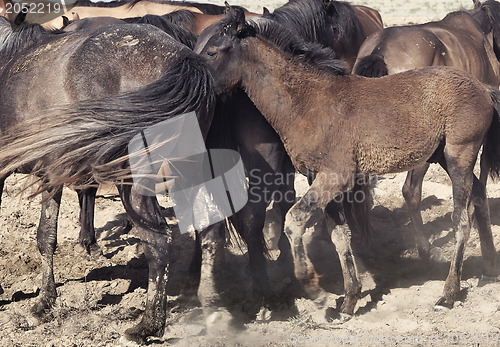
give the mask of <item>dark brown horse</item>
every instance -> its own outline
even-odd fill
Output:
[[[311,296],[318,296],[322,289],[307,282],[311,274],[315,272],[307,255],[303,237],[307,227],[312,225],[317,218],[326,217],[343,268],[346,297],[341,308],[342,312],[352,314],[356,303],[361,294],[361,287],[350,243],[348,228],[338,215],[327,213],[337,197],[352,187],[357,176],[406,171],[427,161],[435,161],[445,168],[452,181],[454,201],[452,220],[456,238],[456,248],[439,304],[449,306],[453,304],[460,289],[460,279],[465,246],[470,232],[472,215],[474,209],[482,237],[491,238],[488,207],[484,187],[472,172],[479,149],[484,142],[495,172],[500,168],[500,122],[497,111],[500,107],[500,91],[489,88],[460,70],[445,67],[420,69],[378,79],[371,79],[354,75],[345,75],[345,65],[334,59],[332,51],[303,42],[289,31],[272,21],[263,19],[247,23],[242,16],[231,13],[226,19],[206,29],[199,41],[203,46],[194,48],[209,62],[214,72],[216,91],[220,93],[237,85],[241,86],[279,135],[296,169],[315,177],[311,187],[287,214],[285,230],[291,244],[296,276]],[[483,249],[485,275],[493,275],[495,270],[495,249]]]
[[[419,25],[404,26],[387,28],[369,37],[361,47],[354,68],[354,73],[369,77],[378,77],[426,66],[452,66],[468,72],[481,81],[498,87],[500,83],[500,66],[497,41],[500,30],[500,3],[491,0],[482,4],[475,0],[475,9],[471,11],[459,11],[448,14],[443,20]],[[431,246],[423,231],[423,225],[420,207],[423,178],[430,164],[426,164],[419,168],[409,171],[403,189],[403,195],[409,210],[418,250],[421,257],[426,258],[430,256]],[[485,185],[488,169],[486,160],[481,160],[481,180]],[[439,251],[432,248],[433,253]]]
[[[278,8],[272,13],[265,13],[263,17],[276,21],[310,42],[318,42],[335,50],[339,59],[344,61],[352,68],[359,49],[366,38],[370,35],[382,29],[383,25],[380,15],[376,10],[363,6],[353,6],[346,2],[327,0],[290,0],[289,2]]]
[[[212,78],[204,62],[188,48],[176,41],[159,29],[133,24],[106,27],[60,35],[47,33],[39,26],[29,26],[13,31],[11,23],[0,17],[0,35],[4,43],[0,52],[1,60],[5,62],[0,69],[1,149],[2,177],[15,170],[37,173],[44,200],[37,236],[39,249],[42,255],[42,288],[33,312],[44,316],[54,303],[56,296],[52,259],[56,245],[57,218],[61,196],[61,185],[66,182],[79,183],[115,181],[108,176],[128,171],[124,160],[114,160],[126,154],[128,142],[139,132],[149,126],[178,114],[195,111],[203,134],[207,133],[212,118],[214,97],[212,89]],[[118,181],[119,192],[127,213],[136,226],[145,247],[144,251],[149,265],[148,295],[144,314],[140,323],[126,332],[131,339],[143,341],[147,336],[163,335],[166,315],[166,281],[168,274],[172,232],[162,216],[156,197],[144,195],[132,187],[130,179]]]
[[[249,200],[246,206],[230,219],[247,244],[252,276],[254,297],[259,309],[261,304],[272,309],[289,307],[284,293],[274,293],[271,289],[267,275],[264,254],[266,247],[262,232],[268,203],[273,198],[283,221],[286,212],[295,203],[293,184],[294,170],[279,138],[242,90],[229,94],[220,104],[211,128],[208,145],[228,147],[239,150],[249,178]],[[319,1],[306,1],[300,0],[290,2],[270,14],[264,15],[293,28],[306,40],[320,43],[327,46],[341,42],[342,52],[346,56],[360,45],[359,41],[365,38],[364,27],[374,31],[382,28],[379,12],[360,6],[361,11],[371,15],[360,15],[358,21],[356,7],[352,8],[346,3],[323,3]],[[361,214],[351,205],[346,205],[346,216],[352,226],[361,231],[366,231],[368,226],[364,219],[360,219],[359,226],[354,216]],[[285,267],[289,256],[289,246],[286,237],[281,237],[278,242],[281,253],[280,260]],[[210,300],[205,300],[201,289],[198,294],[203,306],[210,306]],[[205,242],[224,242],[221,238],[208,237]],[[235,5],[232,10],[242,13]],[[370,20],[362,20],[370,16],[374,18]],[[209,249],[221,249],[212,245]],[[207,290],[209,294],[215,290]],[[210,299],[214,301],[215,294]],[[197,261],[202,261],[200,256]]]

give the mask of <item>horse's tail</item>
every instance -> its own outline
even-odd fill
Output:
[[[494,105],[495,110],[491,125],[487,133],[485,141],[483,145],[483,153],[480,160],[487,162],[481,165],[482,169],[488,169],[492,178],[498,178],[500,175],[500,117],[499,119],[500,111],[500,91],[496,88],[488,86],[488,89]]]
[[[384,60],[384,57],[378,54],[372,54],[359,59],[354,68],[354,74],[355,74],[367,77],[379,77],[383,76],[388,75],[388,69],[386,64]]]
[[[53,186],[65,184],[84,185],[94,181],[100,183],[104,182],[115,183],[130,176],[126,177],[130,172],[126,167],[128,142],[141,131],[154,124],[180,114],[195,111],[202,127],[206,131],[212,116],[214,100],[213,79],[207,67],[198,56],[190,55],[179,58],[178,62],[170,66],[161,78],[135,91],[120,94],[99,99],[90,99],[50,109],[31,119],[10,128],[5,136],[0,139],[0,178],[17,169],[28,167],[40,177],[41,187],[37,193]]]

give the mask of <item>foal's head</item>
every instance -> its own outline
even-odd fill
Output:
[[[216,82],[216,91],[220,93],[228,90],[239,83],[247,67],[244,63],[246,56],[246,48],[251,44],[249,38],[256,37],[276,47],[276,55],[283,54],[291,56],[287,61],[291,64],[297,61],[301,61],[313,65],[315,69],[337,75],[344,74],[347,68],[345,64],[336,58],[335,53],[330,48],[326,48],[318,44],[305,41],[287,28],[272,20],[260,18],[246,22],[243,11],[228,5],[224,19],[208,27],[201,33],[196,45],[194,51],[204,57],[212,68]]]
[[[216,92],[222,92],[226,91],[235,85],[240,81],[243,70],[241,65],[242,53],[242,49],[241,40],[246,37],[256,34],[251,26],[246,23],[244,13],[242,9],[229,6],[226,1],[226,13],[224,18],[220,21],[208,27],[201,33],[195,46],[194,51],[204,57],[209,62],[216,80]]]

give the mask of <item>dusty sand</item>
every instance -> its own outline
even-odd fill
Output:
[[[381,178],[375,190],[375,202],[373,210],[374,241],[368,246],[361,241],[354,244],[363,283],[363,297],[356,308],[355,316],[345,323],[331,316],[343,295],[340,267],[332,246],[322,240],[322,251],[315,256],[322,275],[321,284],[332,293],[323,307],[319,307],[311,300],[300,298],[295,300],[297,311],[282,321],[270,319],[269,312],[262,311],[254,322],[246,324],[243,330],[210,334],[204,329],[201,309],[195,304],[180,304],[176,301],[183,285],[192,250],[192,235],[185,234],[177,236],[174,268],[169,284],[169,307],[171,311],[164,336],[151,342],[160,345],[196,346],[218,346],[359,345],[431,345],[438,346],[452,344],[471,346],[500,345],[500,283],[481,283],[480,247],[477,232],[473,231],[466,249],[460,299],[451,310],[434,306],[442,291],[454,245],[450,216],[452,204],[450,182],[440,168],[432,166],[424,184],[422,210],[426,230],[434,246],[439,247],[447,262],[426,263],[418,258],[414,244],[411,226],[401,193],[404,174],[389,175]],[[101,256],[88,257],[76,243],[78,233],[78,202],[73,191],[65,190],[59,223],[58,248],[55,258],[55,270],[59,296],[54,309],[54,321],[38,322],[29,313],[41,282],[40,269],[41,261],[36,245],[36,228],[39,216],[39,199],[27,200],[27,193],[19,194],[21,174],[9,178],[4,192],[0,216],[0,283],[5,291],[0,296],[0,346],[117,346],[134,345],[121,337],[124,330],[134,325],[144,308],[147,268],[138,239],[132,230],[128,231],[124,210],[115,196],[98,197],[95,220]],[[358,1],[379,9],[387,25],[440,19],[449,10],[457,9],[460,3],[472,7],[469,1],[451,1],[438,5],[431,2],[415,1],[408,5],[402,1]],[[248,295],[248,259],[239,243],[227,246],[226,257],[234,289]],[[496,249],[500,249],[500,183],[489,183],[488,192]],[[283,290],[287,284],[275,261],[269,259],[269,272],[276,290]],[[252,5],[261,6],[256,0]]]

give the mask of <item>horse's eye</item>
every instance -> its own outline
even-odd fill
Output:
[[[217,51],[213,50],[209,50],[211,51],[207,51],[207,55],[211,57],[215,57],[217,55]]]

